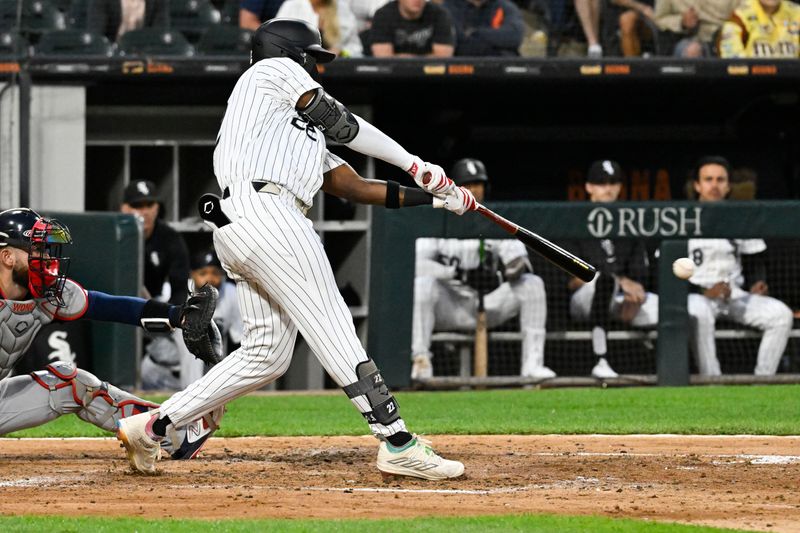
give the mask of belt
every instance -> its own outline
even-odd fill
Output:
[[[294,197],[295,205],[305,215],[310,208],[310,207],[285,188],[272,182],[260,181],[253,180],[251,184],[256,193],[265,193],[274,195],[278,195],[282,192],[285,191]],[[230,197],[230,190],[228,186],[223,190],[222,199],[226,199]]]

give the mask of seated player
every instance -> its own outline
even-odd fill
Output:
[[[547,379],[555,377],[555,373],[544,365],[546,302],[544,283],[541,278],[533,274],[526,247],[520,241],[512,239],[449,239],[423,238],[416,242],[416,265],[412,335],[412,380],[427,379],[433,377],[431,338],[434,329],[451,329],[475,331],[479,299],[478,289],[485,291],[484,302],[488,327],[495,327],[516,316],[520,317],[520,326],[523,336],[520,374],[524,377]],[[462,159],[454,165],[450,175],[455,183],[469,189],[479,202],[483,201],[488,178],[483,162],[473,159]],[[491,287],[485,285],[493,280]]]

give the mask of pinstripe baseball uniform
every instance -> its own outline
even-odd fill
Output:
[[[477,291],[456,277],[457,269],[464,272],[477,269],[480,263],[479,250],[480,241],[476,239],[449,239],[421,238],[416,241],[416,264],[412,334],[412,358],[421,355],[430,356],[431,336],[435,326],[440,329],[475,330],[478,301]],[[484,302],[488,326],[495,327],[519,314],[523,337],[520,375],[533,376],[537,370],[544,366],[546,299],[544,284],[540,277],[526,271],[517,279],[500,283],[496,288],[486,294]],[[491,239],[485,241],[486,253],[493,253],[506,265],[515,259],[528,257],[527,249],[520,241],[509,239]]]
[[[711,299],[704,296],[696,296],[692,319],[697,322],[693,332],[697,337],[694,343],[699,372],[706,375],[721,375],[721,370],[717,356],[714,336],[716,319],[721,316],[738,323],[762,330],[763,334],[754,371],[755,375],[774,375],[786,346],[793,319],[791,310],[781,301],[771,297],[753,294],[743,288],[744,278],[740,255],[757,254],[766,250],[766,245],[762,239],[689,239],[688,244],[689,257],[695,262],[695,271],[689,282],[703,289],[710,288],[719,282],[727,282],[731,289],[730,299]]]
[[[210,370],[205,376],[164,402],[162,410],[176,425],[280,378],[289,366],[298,330],[334,380],[342,387],[358,382],[356,366],[369,360],[356,333],[350,313],[340,294],[321,241],[305,213],[323,182],[323,173],[345,163],[327,151],[323,134],[299,116],[294,108],[301,95],[320,86],[298,64],[287,58],[267,58],[256,63],[240,77],[230,96],[214,154],[214,170],[223,193],[222,209],[232,222],[214,231],[214,245],[222,265],[236,285],[244,328],[241,347]],[[365,395],[352,397],[353,403],[370,422],[370,427],[375,436],[388,436],[406,429],[401,417],[386,426],[369,419],[371,408]],[[253,181],[269,182],[269,186],[257,193]]]

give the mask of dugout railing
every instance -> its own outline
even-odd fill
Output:
[[[800,305],[799,293],[795,286],[795,260],[800,253],[799,202],[726,202],[712,205],[688,202],[658,202],[609,204],[510,202],[489,204],[501,214],[558,243],[579,239],[645,239],[657,258],[651,282],[659,297],[659,322],[653,329],[615,328],[608,332],[609,344],[619,341],[650,345],[636,354],[643,372],[630,372],[621,367],[619,378],[603,382],[609,384],[771,383],[800,381],[798,350],[800,333],[796,320],[779,371],[775,376],[759,377],[744,369],[754,360],[761,333],[720,318],[717,324],[716,339],[720,360],[732,351],[743,355],[745,361],[723,366],[722,377],[697,376],[689,351],[689,326],[686,305],[688,285],[671,274],[671,261],[687,255],[687,238],[762,238],[768,241],[768,272],[780,271],[782,280],[774,294],[795,311]],[[457,217],[441,211],[417,209],[388,212],[377,210],[373,224],[372,265],[370,309],[369,351],[380,364],[390,385],[410,386],[410,352],[415,239],[422,237],[503,238],[508,236],[478,216]],[[544,382],[520,377],[511,366],[492,373],[492,359],[498,342],[519,345],[520,333],[513,326],[489,332],[490,377],[482,378],[470,377],[472,332],[465,331],[436,332],[433,340],[451,347],[451,371],[423,383],[425,387],[452,388],[465,386],[576,385],[596,385],[602,382],[588,376],[586,362],[594,356],[586,353],[590,334],[583,325],[548,319],[546,363],[557,371],[560,377]],[[567,276],[536,256],[532,256],[535,271],[544,278],[548,294],[548,314],[556,301],[563,301]],[[584,365],[571,366],[563,359],[580,358]],[[726,373],[726,366],[735,369]]]

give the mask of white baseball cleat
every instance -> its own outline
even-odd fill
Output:
[[[604,357],[601,357],[593,368],[591,374],[594,377],[598,379],[610,379],[619,377],[618,373],[613,370],[613,369]]]
[[[464,472],[464,466],[461,462],[444,459],[434,452],[429,441],[415,435],[411,442],[401,449],[390,449],[390,445],[385,442],[381,442],[378,453],[377,466],[386,482],[396,476],[407,476],[430,480],[442,480],[460,477]]]
[[[527,368],[523,369],[521,376],[525,378],[530,378],[543,380],[544,379],[549,379],[554,378],[557,376],[555,372],[548,367],[542,365],[537,367]]]
[[[431,360],[429,356],[424,354],[413,356],[413,363],[411,373],[411,380],[421,380],[433,378],[433,368]]]
[[[133,470],[145,474],[152,475],[156,474],[155,462],[159,460],[161,448],[160,443],[149,436],[146,429],[151,420],[157,419],[159,415],[159,410],[153,410],[121,419],[117,423],[117,437],[125,447],[129,462]]]

